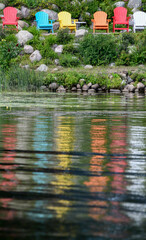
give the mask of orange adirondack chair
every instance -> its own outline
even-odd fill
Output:
[[[91,19],[91,20],[93,23],[93,33],[95,33],[95,30],[99,30],[98,29],[102,30],[106,30],[107,34],[109,31],[109,22],[112,20],[108,19],[107,18],[107,14],[105,12],[101,11],[98,11],[94,13],[94,19]]]
[[[127,17],[127,9],[123,7],[118,7],[114,9],[113,25],[113,32],[115,32],[115,30],[127,30],[128,33],[129,31],[129,19],[132,17]],[[115,27],[116,24],[120,25],[122,24],[127,26],[125,27]]]
[[[5,25],[15,25],[16,27],[17,32],[18,30],[18,20],[19,18],[17,16],[17,9],[13,7],[7,7],[3,10],[4,16],[5,17],[1,17],[3,22],[2,28],[4,28]]]

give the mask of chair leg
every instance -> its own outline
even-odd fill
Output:
[[[113,32],[115,32],[115,25],[113,23]]]

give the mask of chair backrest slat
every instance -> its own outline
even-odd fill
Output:
[[[72,24],[71,19],[71,14],[65,11],[61,12],[58,14],[59,21],[60,20],[61,20],[61,24],[64,26]]]
[[[105,12],[101,11],[98,11],[94,13],[95,26],[96,25],[105,25],[107,22],[107,14]]]
[[[13,7],[7,7],[3,10],[5,21],[9,21],[13,22],[14,21],[15,22],[17,18],[17,9]]]
[[[127,13],[127,9],[123,7],[118,7],[114,9],[114,13],[115,21],[119,22],[126,21]]]
[[[38,23],[38,25],[43,25],[48,24],[49,20],[48,22],[48,14],[44,12],[40,12],[42,11],[38,12],[35,14],[36,19]]]

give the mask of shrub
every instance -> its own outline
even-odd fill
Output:
[[[78,66],[80,63],[79,59],[77,57],[73,56],[70,54],[63,54],[65,55],[61,55],[59,59],[60,65],[66,67],[71,67]]]
[[[15,43],[16,42],[8,42],[4,39],[3,38],[0,44],[0,63],[1,67],[6,69],[7,68],[10,66],[11,59],[16,58],[20,52],[21,51],[21,47],[20,45]]]
[[[66,53],[75,54],[79,53],[79,49],[78,46],[71,43],[64,45],[63,50],[63,54]]]
[[[111,35],[105,35],[101,34],[97,35],[96,36],[87,34],[80,43],[80,53],[82,57],[85,64],[100,65],[104,64],[108,64],[116,59],[117,55],[117,46],[114,37]]]
[[[72,39],[73,41],[73,35],[69,34],[69,29],[67,28],[65,29],[60,29],[57,33],[57,40],[56,38],[57,42],[57,43],[61,44],[65,44],[71,41]]]

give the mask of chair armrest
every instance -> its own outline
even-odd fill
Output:
[[[49,24],[51,24],[56,21],[54,20],[50,19],[48,20]]]
[[[112,19],[107,19],[107,22],[110,22],[111,20]]]
[[[74,24],[79,21],[78,20],[78,19],[71,19],[71,23],[72,21]]]
[[[17,20],[21,19],[19,18],[21,17],[16,17]]]
[[[111,17],[114,19],[115,19],[115,16]]]
[[[3,19],[5,18],[1,16],[1,19]]]
[[[93,19],[90,20],[94,23],[96,21]]]
[[[131,19],[130,15],[128,18],[127,16],[127,20]]]

